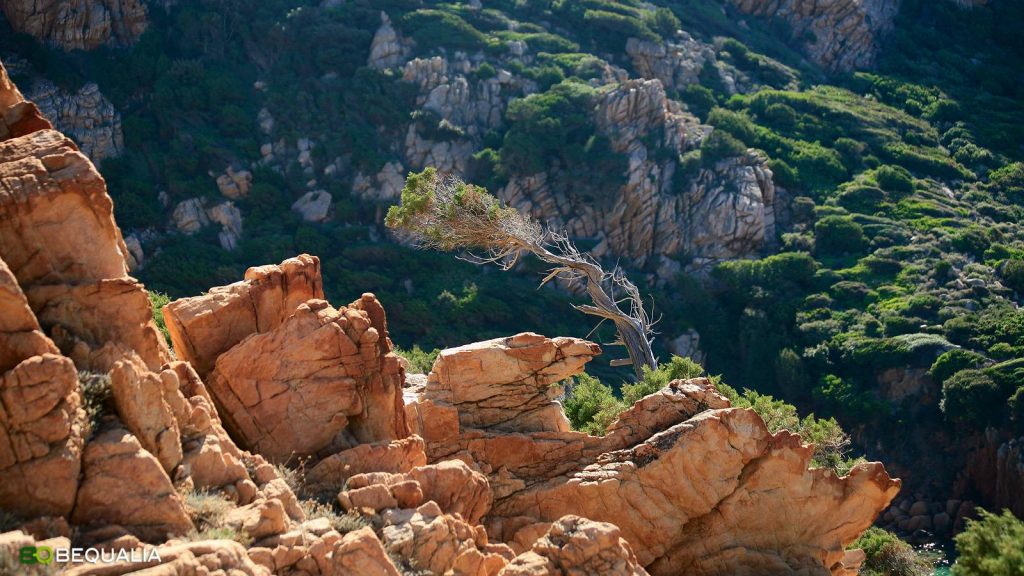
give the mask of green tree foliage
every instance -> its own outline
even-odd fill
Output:
[[[968,520],[965,530],[955,537],[956,545],[959,556],[951,571],[956,576],[1024,576],[1024,522],[1014,516],[1010,511],[1005,510],[999,515],[981,509],[979,520]]]
[[[719,161],[743,155],[747,149],[744,143],[727,132],[722,130],[715,130],[702,141],[700,150],[702,159],[706,165],[712,166]]]

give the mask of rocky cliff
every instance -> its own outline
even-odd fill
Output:
[[[731,0],[732,4],[743,13],[759,17],[773,17],[782,19],[791,27],[791,37],[802,45],[808,57],[817,64],[832,71],[848,71],[872,66],[878,54],[880,37],[891,29],[893,20],[899,8],[899,0]]]
[[[900,486],[879,463],[860,464],[844,477],[809,465],[813,448],[788,431],[771,434],[755,412],[731,407],[707,379],[678,380],[633,405],[600,438],[572,431],[561,408],[557,383],[580,372],[601,348],[584,340],[526,333],[445,350],[422,385],[409,388],[403,362],[393,351],[384,305],[371,293],[337,309],[324,300],[319,260],[309,254],[249,270],[242,281],[164,307],[173,355],[154,323],[145,288],[126,274],[128,252],[112,214],[112,202],[91,162],[23,100],[0,66],[0,223],[0,502],[9,532],[0,535],[0,566],[12,565],[21,546],[93,545],[109,550],[156,552],[160,559],[110,564],[102,573],[297,575],[398,574],[412,570],[435,574],[509,575],[544,574],[855,574],[862,555],[844,550],[894,498]],[[95,574],[90,565],[68,565],[65,574]],[[666,134],[686,136],[678,125]],[[626,147],[634,136],[617,134]]]
[[[5,0],[0,3],[0,9],[14,30],[26,34],[65,50],[90,50],[103,45],[128,45],[135,41],[145,30],[147,23],[146,5],[140,0],[33,0],[27,1]]]

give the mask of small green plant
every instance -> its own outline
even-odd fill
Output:
[[[201,490],[189,490],[183,494],[187,513],[199,532],[224,528],[223,523],[225,515],[234,507],[233,503],[220,493]]]
[[[148,295],[152,311],[154,321],[167,343],[170,344],[170,336],[166,324],[164,316],[163,307],[172,301],[168,295],[157,291],[148,291]]]
[[[926,576],[931,573],[932,565],[928,560],[920,556],[910,545],[898,538],[895,534],[876,527],[870,527],[851,545],[849,549],[862,549],[866,556],[860,572],[864,576]]]
[[[409,362],[409,366],[406,372],[414,374],[426,374],[430,372],[441,350],[436,348],[429,352],[425,351],[417,345],[413,345],[411,349],[406,350],[397,348],[393,351],[397,354]]]
[[[980,518],[976,520],[968,520],[965,530],[955,537],[956,546],[960,555],[952,570],[954,576],[1024,576],[1024,521],[1016,517],[1008,510],[1003,510],[1002,514],[996,514],[980,509]]]
[[[365,517],[353,512],[345,513],[339,513],[333,504],[325,503],[314,500],[308,499],[299,501],[300,506],[304,512],[307,520],[313,520],[322,518],[326,518],[333,529],[344,535],[348,533],[371,525],[370,521]]]

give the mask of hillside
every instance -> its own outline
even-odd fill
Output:
[[[877,522],[915,544],[947,542],[980,507],[1024,516],[1024,314],[1018,309],[1024,289],[1024,44],[1015,27],[1024,15],[1021,3],[901,0],[657,0],[434,2],[422,0],[272,1],[186,0],[165,3],[105,0],[58,14],[30,14],[16,2],[0,2],[0,58],[20,90],[95,163],[108,188],[131,270],[161,305],[248,277],[247,269],[309,253],[318,255],[323,299],[343,303],[371,291],[387,309],[388,334],[418,372],[431,372],[434,350],[530,331],[612,342],[615,331],[571,310],[584,296],[563,284],[536,289],[547,269],[527,258],[508,274],[437,252],[417,250],[382,225],[386,209],[399,201],[406,174],[433,167],[485,187],[509,206],[568,236],[609,269],[619,265],[638,286],[659,322],[655,350],[662,360],[687,355],[751,399],[769,395],[848,431],[853,448],[841,457],[880,460],[906,487]],[[568,415],[574,428],[600,432],[631,404],[632,373],[607,362],[622,354],[609,347],[575,380],[576,402],[597,407]],[[620,523],[643,566],[651,563]]]

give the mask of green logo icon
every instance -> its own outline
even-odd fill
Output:
[[[29,565],[40,564],[48,565],[54,562],[54,550],[50,547],[42,546],[40,547],[22,547],[19,551],[19,560],[21,564]]]

